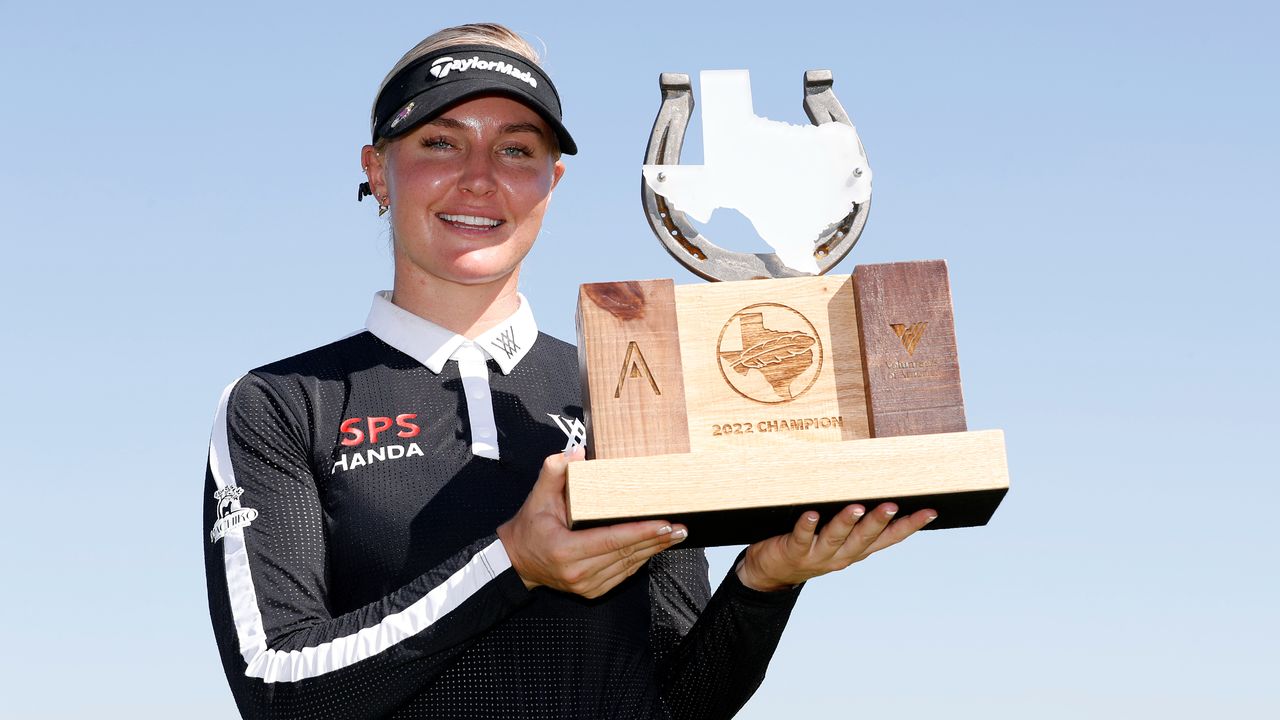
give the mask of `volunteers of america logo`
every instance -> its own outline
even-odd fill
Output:
[[[822,345],[817,331],[809,320],[793,308],[775,303],[759,303],[744,308],[733,315],[721,330],[717,345],[717,355],[722,376],[732,389],[744,397],[754,401],[769,404],[786,403],[804,394],[815,382],[822,366]]]
[[[909,355],[913,355],[916,348],[923,336],[928,324],[927,322],[918,322],[912,324],[894,323],[890,325],[895,334],[901,341]]]
[[[210,532],[210,542],[215,543],[233,530],[248,527],[258,516],[258,510],[250,508],[242,508],[239,501],[244,492],[244,488],[237,486],[227,486],[215,491],[214,498],[217,502],[216,514],[217,518]]]
[[[567,443],[561,452],[569,452],[577,447],[585,445],[585,426],[582,420],[571,416],[566,418],[556,414],[547,414],[567,437]]]
[[[437,78],[444,78],[453,71],[462,72],[473,70],[482,70],[504,74],[525,82],[534,88],[538,87],[537,79],[529,72],[521,70],[507,62],[481,60],[477,55],[471,58],[455,59],[449,55],[433,60],[429,70],[430,74]]]

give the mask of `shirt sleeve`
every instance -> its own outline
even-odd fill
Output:
[[[743,586],[734,571],[740,556],[716,591],[711,596],[705,554],[702,549],[675,549],[662,552],[650,561],[651,628],[650,641],[664,702],[674,720],[689,718],[708,719],[733,717],[758,689],[800,592],[800,587],[774,592],[761,592]]]
[[[396,591],[353,611],[335,616],[330,610],[323,510],[309,457],[306,423],[267,381],[250,373],[224,391],[214,423],[205,482],[204,543],[211,619],[225,671],[241,715],[250,718],[284,718],[373,717],[386,715],[423,687],[469,644],[527,600],[528,594],[495,534],[471,544]]]

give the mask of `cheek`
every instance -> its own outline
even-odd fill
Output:
[[[398,197],[429,198],[439,196],[455,184],[457,174],[441,163],[409,162],[397,164],[388,177],[388,185],[393,198]]]
[[[506,190],[522,214],[540,210],[544,205],[552,189],[552,175],[544,173],[536,173],[512,179],[507,184]]]

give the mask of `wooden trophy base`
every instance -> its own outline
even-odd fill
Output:
[[[693,545],[743,544],[790,531],[802,511],[818,510],[824,521],[854,500],[870,505],[891,500],[900,505],[900,516],[927,507],[940,513],[929,529],[985,525],[1009,487],[1002,431],[984,431],[844,441],[816,445],[801,456],[784,455],[771,448],[749,448],[658,456],[587,461],[570,464],[569,504],[575,529],[656,517],[688,525]]]
[[[825,520],[847,504],[895,501],[903,514],[929,506],[940,513],[929,529],[984,525],[1009,488],[1002,431],[966,432],[946,268],[942,260],[857,267],[853,276],[827,276],[676,286],[669,280],[583,285],[579,298],[578,337],[584,390],[588,460],[569,465],[567,499],[571,525],[578,529],[649,517],[688,524],[691,546],[747,543],[789,531],[803,510],[817,509]]]

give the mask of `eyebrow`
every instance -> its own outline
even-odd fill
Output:
[[[523,132],[528,132],[540,137],[544,137],[544,132],[537,124],[526,122],[513,123],[502,126],[501,131],[502,134],[507,134]],[[425,124],[455,130],[466,130],[468,126],[465,124],[453,118],[443,117],[438,117],[427,122]]]
[[[462,130],[466,128],[464,124],[457,120],[451,118],[441,117],[436,117],[425,124],[457,130]]]
[[[506,125],[502,127],[502,131],[505,135],[509,133],[528,132],[536,135],[542,138],[544,134],[541,128],[536,124],[524,122],[525,123],[515,123]]]

